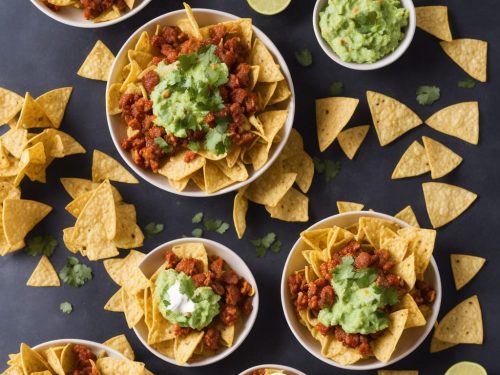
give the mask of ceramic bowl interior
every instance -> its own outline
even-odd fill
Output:
[[[117,351],[103,344],[91,341],[79,339],[58,339],[45,342],[33,347],[33,349],[41,351],[52,347],[61,346],[65,345],[69,343],[83,345],[89,348],[94,354],[98,356],[101,352],[105,351],[109,357],[113,358],[122,359],[127,359],[124,355]]]

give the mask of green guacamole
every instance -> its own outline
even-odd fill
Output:
[[[404,37],[403,28],[408,25],[409,12],[401,4],[401,0],[329,0],[327,5],[319,15],[319,25],[322,37],[326,40],[336,54],[344,61],[358,63],[373,63],[394,51]]]
[[[220,60],[214,53],[216,47],[212,45],[203,49],[199,52],[186,55],[180,55],[177,62],[170,64],[160,63],[156,69],[160,81],[156,86],[151,94],[151,99],[153,103],[153,113],[156,117],[155,124],[164,127],[167,133],[171,133],[178,138],[186,138],[191,131],[206,131],[206,139],[204,144],[189,145],[197,151],[200,146],[217,155],[225,153],[230,145],[230,140],[226,133],[228,121],[219,121],[214,129],[210,128],[204,123],[205,116],[211,111],[216,112],[224,108],[224,104],[219,92],[218,87],[228,82],[229,73],[227,65]]]
[[[182,327],[189,327],[198,330],[202,329],[210,324],[215,316],[219,313],[219,304],[220,296],[214,293],[211,287],[202,287],[196,288],[192,278],[173,269],[169,269],[161,272],[158,277],[155,284],[155,296],[159,304],[160,313],[170,322],[178,324]]]
[[[350,256],[343,257],[343,262],[334,269],[332,275],[331,284],[335,291],[336,297],[333,305],[329,308],[325,308],[320,311],[318,316],[319,322],[326,326],[335,326],[340,325],[345,332],[350,333],[372,334],[381,331],[389,326],[389,321],[388,314],[380,310],[388,305],[393,305],[399,302],[397,292],[394,288],[385,288],[375,283],[378,276],[379,269],[375,268],[371,268],[357,269],[353,266],[354,258]]]

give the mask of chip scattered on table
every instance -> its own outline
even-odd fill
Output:
[[[353,211],[360,211],[364,208],[364,204],[352,202],[344,201],[337,201],[336,203],[339,213],[341,213]]]
[[[440,178],[446,175],[456,168],[464,160],[457,154],[443,144],[428,137],[423,136],[422,139],[425,149],[430,167],[432,179]]]
[[[430,353],[434,353],[442,351],[448,349],[457,345],[458,344],[445,342],[438,339],[437,339],[434,334],[431,339],[430,352]],[[436,323],[436,327],[438,326]]]
[[[73,88],[71,87],[64,87],[49,91],[43,94],[36,99],[35,102],[40,105],[49,119],[51,123],[54,128],[59,128],[65,113],[66,107],[70,98]]]
[[[392,174],[391,179],[397,179],[417,176],[427,172],[431,170],[430,169],[428,158],[425,149],[418,141],[414,141],[408,148],[404,153],[395,168]]]
[[[487,55],[488,43],[484,41],[475,39],[457,39],[450,41],[444,41],[440,42],[442,48],[447,55],[468,74],[473,78],[481,82],[486,82],[487,78]]]
[[[306,222],[309,220],[308,211],[308,207],[309,201],[308,197],[296,189],[292,187],[274,207],[266,206],[266,210],[271,214],[271,218],[275,218],[280,220],[294,222]]]
[[[111,338],[102,343],[107,346],[108,346],[117,351],[121,353],[128,359],[133,361],[135,358],[135,354],[131,345],[124,334],[122,334]]]
[[[451,254],[450,257],[451,266],[456,289],[459,290],[464,286],[470,282],[479,272],[486,262],[485,258],[463,254]]]
[[[101,182],[107,179],[111,181],[115,181],[119,182],[135,184],[139,183],[137,179],[120,164],[120,163],[110,156],[98,150],[94,150],[93,156],[92,167],[92,180],[95,182]]]
[[[452,35],[449,24],[448,13],[448,6],[420,6],[415,8],[416,16],[416,25],[421,29],[441,40],[446,41],[452,41]]]
[[[38,264],[30,277],[27,282],[26,286],[37,287],[56,287],[60,286],[60,281],[58,276],[54,268],[48,258],[44,254],[40,260]]]
[[[114,61],[115,57],[111,51],[108,48],[102,41],[98,40],[78,71],[77,74],[82,77],[91,79],[96,80],[107,81],[110,73],[111,67]]]
[[[417,219],[415,214],[410,204],[402,210],[396,214],[395,213],[395,217],[401,220],[414,227],[415,227],[419,228],[420,226]]]
[[[0,88],[0,125],[6,124],[16,116],[22,108],[24,100],[22,96],[21,96],[16,93],[1,87]]]
[[[43,107],[35,101],[29,92],[26,92],[23,105],[21,111],[16,127],[19,128],[23,128],[27,129],[32,128],[43,128],[52,127],[52,124],[45,112]]]
[[[352,160],[360,147],[366,136],[369,130],[369,125],[363,125],[354,127],[341,131],[338,135],[338,141],[341,148],[348,158]]]

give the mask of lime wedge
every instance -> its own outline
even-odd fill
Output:
[[[250,7],[257,12],[264,15],[273,15],[281,12],[290,4],[291,0],[247,0]]]
[[[473,362],[463,361],[456,364],[449,368],[445,374],[446,375],[487,375],[487,371],[482,366],[478,364]]]

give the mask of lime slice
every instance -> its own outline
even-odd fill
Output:
[[[456,364],[449,368],[445,374],[446,375],[487,375],[487,371],[482,366],[478,364],[473,362],[463,361]]]
[[[281,12],[290,4],[291,0],[247,0],[250,7],[257,12],[264,15],[273,15]]]

